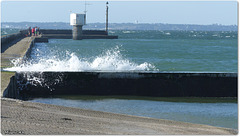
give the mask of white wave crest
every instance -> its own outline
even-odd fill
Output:
[[[52,72],[60,71],[61,72],[66,72],[97,71],[148,71],[152,70],[156,71],[155,66],[151,64],[146,62],[139,64],[130,61],[130,60],[123,58],[118,47],[115,48],[107,51],[105,53],[98,56],[94,57],[94,59],[88,59],[80,58],[74,53],[65,52],[68,56],[65,59],[61,60],[54,56],[50,58],[46,59],[47,58],[40,58],[39,61],[29,61],[22,64],[18,64],[18,60],[12,60],[13,66],[15,67],[3,69],[6,71],[18,71],[16,72],[27,71],[47,72],[51,71]]]

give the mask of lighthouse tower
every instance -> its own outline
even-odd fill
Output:
[[[72,36],[73,40],[81,40],[82,38],[82,26],[85,25],[86,25],[86,14],[82,14],[72,13],[70,15],[70,25],[74,26],[73,27],[72,32]]]

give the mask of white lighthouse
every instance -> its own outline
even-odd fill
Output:
[[[86,14],[82,14],[72,13],[70,15],[70,25],[72,25],[73,26],[72,33],[73,40],[81,40],[82,38],[82,26],[86,24]]]

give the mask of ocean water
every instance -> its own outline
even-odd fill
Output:
[[[110,98],[102,99],[104,98],[97,99],[97,96],[93,99],[76,99],[78,97],[74,96],[75,99],[64,98],[37,98],[30,101],[57,105],[87,109],[99,111],[131,115],[163,119],[187,122],[193,123],[210,125],[215,126],[229,128],[238,129],[238,107],[237,103],[198,103],[176,102],[154,101],[149,100],[123,99],[118,99]]]
[[[96,39],[89,40],[87,39],[78,41],[69,39],[50,39],[48,43],[36,43],[32,50],[31,57],[23,63],[20,63],[18,59],[11,61],[15,65],[10,68],[4,68],[5,71],[37,71],[41,72],[46,71],[111,71],[142,71],[193,72],[238,72],[238,45],[237,32],[229,32],[185,31],[115,31],[111,30],[109,35],[118,35],[120,39]],[[35,99],[30,101],[45,103],[96,110],[110,112],[133,115],[173,120],[210,125],[237,129],[238,112],[237,103],[193,103],[134,100],[109,99],[99,100],[92,100],[88,101],[79,99],[78,100],[52,98],[43,98],[41,99]]]
[[[170,71],[193,72],[237,72],[238,56],[238,47],[237,32],[192,31],[109,31],[110,35],[118,35],[120,39],[103,39],[89,40],[87,39],[78,41],[69,39],[50,39],[48,43],[36,43],[31,56],[32,58],[23,64],[18,64],[18,60],[14,60],[15,67],[6,69],[6,70],[17,71]]]

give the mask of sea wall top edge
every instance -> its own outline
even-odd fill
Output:
[[[52,72],[48,71],[44,72],[38,71],[23,71],[19,72],[16,72],[16,74],[21,74],[23,73],[28,74],[45,73],[43,74],[52,73],[71,74],[80,74],[93,75],[97,75],[100,77],[120,77],[120,78],[124,76],[125,77],[133,77],[131,76],[138,77],[145,77],[161,75],[170,75],[189,76],[199,76],[216,77],[238,77],[238,73],[234,72],[185,72],[177,71],[179,72],[173,71],[175,72],[169,71],[124,71],[126,72],[120,71],[122,72],[118,71],[90,71],[74,72],[68,71],[70,72],[63,71],[65,72],[57,71]]]

